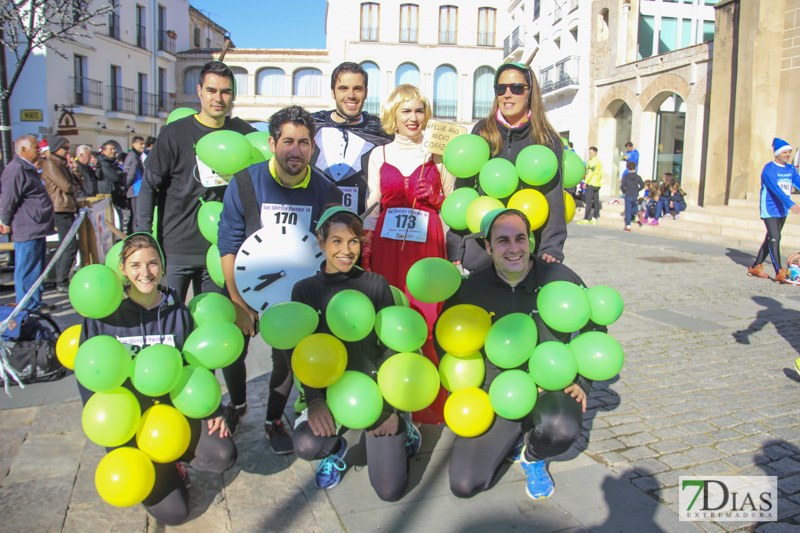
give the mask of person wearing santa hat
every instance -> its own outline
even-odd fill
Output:
[[[772,144],[775,159],[764,167],[761,177],[760,215],[766,226],[767,232],[765,239],[757,254],[753,265],[748,268],[748,276],[768,279],[770,277],[764,271],[762,264],[769,256],[776,274],[773,281],[785,284],[789,269],[781,268],[780,249],[781,232],[789,210],[795,214],[800,214],[800,208],[791,198],[792,187],[800,189],[800,176],[795,168],[789,164],[793,150],[787,141],[775,137]]]

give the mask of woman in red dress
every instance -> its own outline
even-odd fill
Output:
[[[429,331],[429,339],[422,351],[438,365],[438,360],[433,349],[431,333],[442,304],[432,304],[420,302],[411,296],[406,287],[406,276],[409,269],[419,259],[430,257],[446,258],[445,233],[440,213],[445,196],[453,190],[456,178],[445,170],[439,155],[425,153],[422,144],[423,132],[432,114],[430,104],[417,87],[407,84],[398,87],[393,91],[381,113],[381,121],[385,132],[395,135],[393,143],[374,148],[369,157],[367,207],[379,202],[379,207],[372,212],[364,224],[370,244],[365,250],[364,265],[366,269],[381,274],[394,286],[405,292],[412,307],[425,317]]]

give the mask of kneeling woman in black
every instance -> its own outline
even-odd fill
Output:
[[[368,297],[377,312],[394,304],[391,289],[386,279],[377,274],[365,271],[355,266],[360,255],[363,236],[362,222],[359,217],[341,206],[330,208],[324,212],[317,227],[317,234],[320,246],[325,255],[325,261],[320,272],[297,283],[293,289],[292,300],[308,304],[321,315],[316,333],[331,333],[325,318],[328,303],[340,291],[350,289],[360,291]],[[408,459],[419,447],[420,435],[404,414],[397,411],[384,402],[383,410],[377,422],[367,429],[366,446],[369,479],[378,496],[385,501],[396,501],[404,494],[408,483]],[[330,489],[338,484],[346,467],[343,459],[347,446],[326,402],[326,390],[305,386],[307,408],[299,418],[295,428],[294,443],[297,456],[306,460],[321,460],[314,481],[319,489]],[[347,370],[359,371],[375,379],[384,357],[384,352],[374,331],[358,342],[344,342],[347,350]]]

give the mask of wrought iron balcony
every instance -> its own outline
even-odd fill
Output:
[[[136,112],[136,90],[115,85],[109,85],[110,103],[109,111],[133,114]]]
[[[478,43],[477,41],[478,46],[495,46],[495,34],[492,32],[478,32]]]
[[[378,41],[378,27],[361,27],[361,41]]]
[[[579,56],[570,56],[550,66],[540,70],[539,80],[541,91],[543,95],[560,89],[569,88],[577,89],[579,85]]]
[[[400,33],[400,42],[414,43],[418,42],[418,35],[417,28],[401,28]],[[376,37],[374,40],[377,40],[377,34]],[[365,38],[361,40],[366,40]]]
[[[448,118],[455,119],[457,110],[457,100],[434,99],[433,106],[433,115],[437,118]]]
[[[103,109],[103,102],[102,85],[101,81],[91,79],[83,77],[79,78],[72,77],[74,90],[73,97],[73,104],[79,106],[83,106],[100,109]]]
[[[176,37],[171,36],[169,31],[163,30],[158,31],[158,50],[161,51],[167,52],[174,55],[176,51]]]
[[[440,30],[439,35],[439,44],[456,44],[456,31],[452,30]]]

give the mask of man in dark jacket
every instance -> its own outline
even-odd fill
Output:
[[[0,197],[0,233],[13,233],[16,262],[14,274],[15,292],[19,303],[44,270],[46,259],[46,237],[54,232],[53,203],[40,179],[36,166],[39,157],[37,140],[32,135],[23,135],[15,141],[15,157],[8,164],[0,177],[2,193]],[[52,311],[56,307],[42,302],[43,289],[40,285],[34,292],[26,308],[32,310]]]
[[[91,157],[91,148],[87,145],[80,145],[76,150],[76,172],[82,179],[82,191],[77,192],[79,197],[92,197],[98,195],[98,187],[97,183],[98,179],[93,168],[89,164]]]
[[[132,147],[125,159],[124,163],[125,183],[126,195],[131,213],[127,226],[127,233],[132,234],[134,225],[133,223],[137,212],[136,203],[144,169],[141,157],[144,147],[145,142],[143,137],[137,136],[134,137],[131,145]]]
[[[54,206],[55,224],[61,243],[74,222],[77,210],[76,194],[80,188],[77,182],[67,167],[66,160],[69,156],[69,142],[65,137],[58,135],[51,135],[48,140],[50,148],[50,155],[43,165],[42,179]],[[78,244],[76,235],[68,244],[56,265],[56,288],[58,292],[64,293],[68,292],[69,274],[74,262]]]
[[[118,151],[113,141],[106,141],[101,148],[101,153],[97,156],[98,164],[95,172],[98,182],[98,194],[104,194],[115,195],[121,190],[124,179],[123,173],[116,162],[116,155]]]

